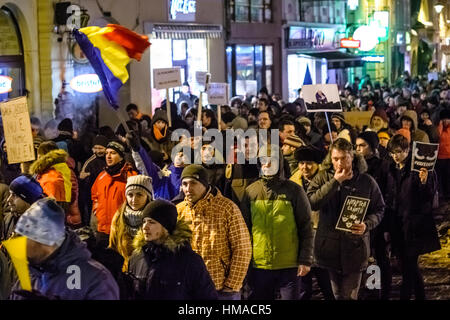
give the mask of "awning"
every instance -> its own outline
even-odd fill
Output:
[[[361,60],[361,56],[351,54],[338,51],[331,51],[327,52],[305,53],[307,55],[317,58],[325,58],[327,61],[328,69],[337,69],[355,67],[359,67],[364,65],[364,61]]]
[[[171,23],[150,23],[146,22],[144,25],[144,30],[145,34],[152,34],[153,38],[164,39],[217,39],[222,38],[223,30],[222,25],[189,24]]]

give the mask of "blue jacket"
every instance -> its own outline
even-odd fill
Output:
[[[161,170],[152,160],[144,148],[141,147],[138,153],[133,151],[132,154],[137,167],[141,174],[144,174],[152,178],[152,184],[155,198],[161,198],[169,201],[179,194],[181,185],[181,174],[184,168],[182,167],[175,167],[172,163],[167,170]]]
[[[86,246],[74,232],[68,230],[66,233],[66,238],[62,245],[42,264],[38,266],[30,266],[30,273],[32,288],[38,291],[45,296],[52,298],[58,298],[62,300],[119,300],[119,289],[117,284],[110,272],[101,264],[91,258],[91,254],[86,247]],[[22,296],[16,295],[13,290],[21,290],[20,285],[17,281],[13,289],[12,300],[23,300]]]

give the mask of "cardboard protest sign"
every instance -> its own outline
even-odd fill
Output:
[[[435,80],[437,81],[438,79],[438,72],[429,72],[428,75],[428,81]]]
[[[21,97],[19,98],[13,99],[6,102],[0,103],[4,133],[6,144],[8,163],[10,164],[26,162],[35,160],[35,154],[29,114],[26,97]]]
[[[227,105],[228,103],[228,84],[226,83],[210,83],[208,86],[207,90],[208,98],[208,102],[209,104],[222,105]]]
[[[370,124],[370,120],[374,111],[351,111],[347,112],[343,112],[343,113],[346,123],[354,127],[362,127],[367,126]]]
[[[207,78],[207,72],[199,71],[198,70],[195,74],[196,79],[197,87],[199,90],[200,91],[205,91],[206,82]]]
[[[306,85],[302,86],[302,93],[306,108],[308,112],[337,112],[342,111],[338,88],[336,84],[318,84],[314,85]]]
[[[347,196],[344,203],[337,223],[335,229],[348,232],[351,232],[351,226],[354,224],[358,224],[362,223],[366,214],[370,201],[370,199],[352,196]]]
[[[237,95],[248,96],[256,96],[257,94],[257,81],[255,80],[236,80],[236,93]]]
[[[181,77],[180,68],[160,68],[158,69],[153,69],[153,74],[154,88],[159,89],[165,89],[170,88],[177,87],[181,86]]]
[[[425,143],[414,141],[413,146],[412,156],[411,171],[420,171],[421,168],[425,168],[429,171],[434,170],[434,167],[437,160],[438,152],[439,148],[439,144],[431,143]]]

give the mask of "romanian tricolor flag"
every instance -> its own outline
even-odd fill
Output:
[[[119,25],[109,24],[103,28],[94,26],[72,30],[76,40],[97,74],[101,82],[105,96],[112,107],[117,110],[119,106],[117,100],[118,92],[122,85],[128,80],[129,76],[126,67],[132,57],[140,62],[142,54],[150,45],[147,36],[141,35]]]

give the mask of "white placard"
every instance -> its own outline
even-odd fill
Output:
[[[429,81],[433,80],[437,81],[438,79],[438,72],[429,72],[428,75],[428,81],[431,82]]]
[[[207,72],[202,71],[198,71],[195,73],[196,81],[199,87],[204,89],[205,87],[207,75]]]
[[[342,111],[338,88],[336,84],[317,84],[315,85],[306,85],[302,86],[302,93],[306,108],[308,112],[324,112],[328,111],[333,112],[337,112]]]
[[[257,81],[255,80],[236,80],[236,94],[245,96],[247,93],[247,96],[256,96],[257,94]]]
[[[207,90],[208,98],[208,102],[209,104],[220,105],[227,105],[228,103],[228,84],[226,83],[210,83],[208,86]]]
[[[177,87],[181,86],[181,77],[180,68],[160,68],[158,69],[153,69],[154,88],[159,89],[164,89]]]

